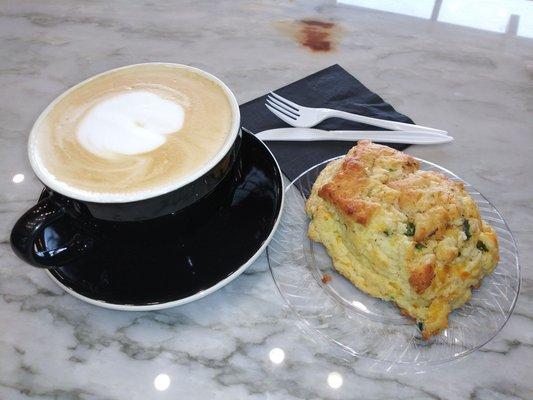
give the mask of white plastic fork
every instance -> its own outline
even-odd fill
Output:
[[[436,133],[447,134],[447,131],[417,125],[368,117],[337,110],[322,108],[310,108],[299,105],[271,91],[267,98],[265,105],[271,112],[288,124],[295,127],[308,128],[316,125],[326,119],[335,117],[357,122],[393,130],[404,131],[433,132]]]

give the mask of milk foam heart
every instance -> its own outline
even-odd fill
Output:
[[[183,127],[184,111],[181,105],[150,92],[144,91],[133,91],[125,93],[121,93],[101,102],[88,111],[78,127],[77,138],[84,148],[92,153],[101,157],[111,158],[117,155],[131,155],[144,153],[152,151],[165,143],[167,135],[178,131]]]

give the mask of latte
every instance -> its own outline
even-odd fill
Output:
[[[192,69],[170,64],[142,64],[111,71],[84,82],[56,100],[39,119],[33,129],[30,144],[30,156],[35,164],[58,184],[83,194],[130,194],[149,192],[186,178],[199,170],[221,150],[229,138],[233,120],[232,105],[223,87],[212,79]]]

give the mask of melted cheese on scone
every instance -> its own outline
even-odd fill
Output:
[[[318,176],[306,205],[306,210],[310,218],[309,237],[313,240],[322,243],[332,258],[335,269],[360,289],[371,295],[397,304],[403,313],[422,323],[422,334],[425,339],[447,327],[449,313],[471,299],[471,287],[478,287],[483,277],[491,273],[499,261],[497,237],[493,229],[481,219],[477,206],[460,182],[453,181],[436,172],[420,171],[419,164],[414,158],[391,148],[360,140],[346,156],[330,163]]]

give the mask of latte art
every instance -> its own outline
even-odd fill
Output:
[[[233,119],[232,108],[227,94],[219,84],[205,76],[191,70],[165,64],[145,64],[115,70],[85,82],[53,103],[50,109],[35,125],[32,134],[30,153],[34,153],[34,162],[60,185],[83,195],[102,194],[124,195],[151,192],[186,178],[202,168],[221,150],[229,136]]]
[[[113,158],[119,155],[131,155],[144,153],[155,150],[166,142],[166,135],[178,132],[183,127],[184,111],[181,105],[146,91],[135,91],[127,93],[122,93],[100,103],[86,113],[77,130],[77,138],[84,148],[96,155],[106,158]]]

